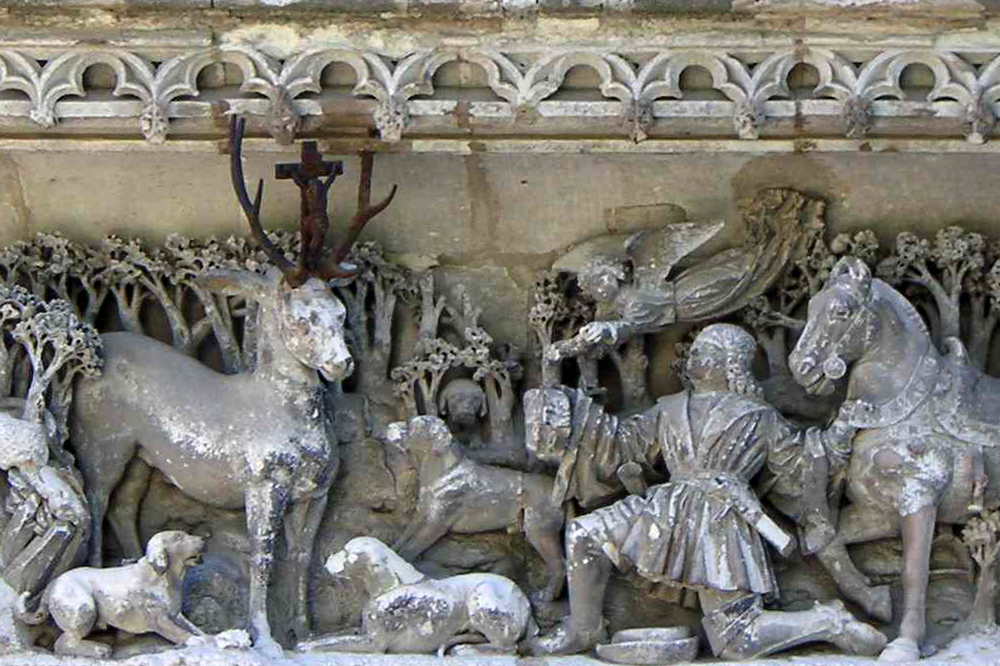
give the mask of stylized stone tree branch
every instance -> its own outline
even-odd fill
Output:
[[[1000,511],[986,511],[980,516],[971,519],[962,531],[962,538],[978,566],[977,591],[971,612],[965,622],[965,629],[974,631],[992,629],[996,628],[996,564],[997,556],[1000,552]]]
[[[788,375],[788,332],[801,329],[804,322],[795,317],[808,300],[821,290],[836,262],[843,256],[854,256],[873,266],[877,260],[879,244],[873,232],[865,230],[852,234],[840,233],[828,245],[823,238],[824,221],[822,217],[823,208],[814,205],[812,223],[814,230],[803,256],[791,264],[769,293],[752,300],[743,312],[743,320],[754,332],[767,358],[771,376]]]
[[[42,412],[47,408],[55,418],[59,432],[58,443],[63,444],[68,437],[68,421],[73,382],[77,376],[93,377],[99,375],[102,365],[100,336],[92,326],[79,320],[69,303],[59,300],[46,303],[39,301],[25,303],[16,296],[3,302],[2,308],[23,303],[20,319],[11,330],[11,337],[24,348],[31,367],[31,381],[27,391],[24,419],[40,422]],[[53,451],[58,456],[62,453]]]
[[[594,304],[575,294],[571,294],[569,281],[566,276],[556,271],[547,271],[539,274],[535,281],[533,293],[534,301],[528,315],[528,322],[540,346],[543,380],[543,386],[553,386],[562,382],[561,371],[562,361],[553,361],[545,357],[544,350],[557,341],[572,338],[585,323],[593,321],[595,312]],[[576,357],[580,370],[582,385],[587,385],[588,380],[596,383],[597,359],[592,355],[584,355]]]
[[[416,358],[392,369],[391,377],[396,384],[396,394],[403,402],[409,419],[419,415],[438,416],[437,396],[446,373],[458,364],[460,349],[442,338],[433,338],[429,340],[421,340]]]
[[[937,232],[933,241],[905,231],[896,237],[895,253],[878,264],[878,276],[896,286],[917,285],[929,296],[933,307],[920,300],[917,294],[910,294],[930,320],[932,332],[938,344],[950,336],[962,339],[966,344],[972,362],[979,368],[984,368],[988,359],[989,349],[1000,313],[994,305],[1000,297],[1000,266],[993,273],[997,256],[981,234],[967,231],[959,226],[950,226]],[[969,319],[963,327],[963,299],[969,298]]]
[[[349,327],[353,334],[354,353],[358,360],[357,387],[358,392],[371,396],[379,394],[389,382],[389,367],[392,351],[392,328],[399,298],[412,302],[417,301],[417,288],[413,286],[408,270],[386,261],[380,246],[373,242],[356,244],[349,260],[360,268],[357,277],[345,286],[338,287],[337,292],[346,306]]]

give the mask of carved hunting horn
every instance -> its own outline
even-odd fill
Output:
[[[236,196],[247,218],[254,240],[282,272],[285,280],[292,287],[299,287],[312,276],[327,281],[332,279],[353,277],[357,268],[343,262],[365,225],[391,203],[398,188],[394,184],[388,196],[374,206],[370,204],[373,157],[367,150],[361,154],[361,170],[358,194],[358,205],[342,243],[325,256],[324,243],[329,224],[327,192],[337,177],[343,173],[343,163],[339,161],[324,161],[314,141],[303,142],[300,163],[276,164],[275,171],[277,179],[291,179],[300,189],[301,206],[300,233],[301,250],[298,265],[288,260],[280,248],[271,242],[261,225],[259,217],[263,190],[263,179],[259,181],[255,198],[251,203],[244,180],[241,153],[245,124],[245,118],[233,116],[231,120],[229,146],[231,162],[231,177]]]

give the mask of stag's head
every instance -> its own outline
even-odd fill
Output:
[[[385,200],[370,206],[372,159],[370,152],[363,154],[358,199],[358,209],[342,242],[335,249],[327,249],[324,244],[329,222],[327,210],[327,193],[337,176],[342,173],[342,163],[323,161],[313,141],[303,143],[301,163],[277,165],[277,178],[292,179],[301,191],[300,249],[298,263],[292,263],[268,237],[261,225],[259,217],[264,181],[259,182],[255,198],[251,201],[247,192],[243,175],[241,149],[244,130],[244,119],[233,117],[230,131],[231,176],[237,198],[247,217],[253,238],[276,267],[267,274],[215,275],[210,278],[225,290],[239,292],[264,304],[270,302],[275,318],[273,332],[290,354],[306,367],[318,370],[327,380],[336,381],[346,377],[353,371],[353,362],[345,340],[345,307],[331,290],[331,280],[349,280],[357,271],[356,267],[344,261],[365,224],[389,205],[396,192],[395,185]]]

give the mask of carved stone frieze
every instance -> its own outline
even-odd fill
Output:
[[[0,48],[0,91],[15,91],[21,95],[0,100],[0,117],[29,119],[35,127],[50,130],[63,121],[92,118],[132,120],[148,141],[165,141],[172,121],[210,119],[221,110],[258,116],[278,142],[287,143],[299,130],[324,126],[324,118],[346,102],[341,89],[324,82],[324,69],[333,64],[345,66],[354,74],[349,95],[383,141],[395,142],[406,136],[459,131],[554,133],[564,121],[576,122],[585,134],[605,136],[614,132],[636,141],[689,134],[690,122],[730,118],[732,134],[748,140],[788,134],[780,123],[797,119],[831,120],[847,138],[862,137],[899,119],[920,119],[915,133],[936,137],[961,135],[974,144],[988,140],[1000,109],[1000,50],[965,52],[926,48],[885,48],[859,56],[856,48],[816,47],[729,51],[716,48],[674,48],[637,52],[597,47],[522,48],[442,47],[415,51],[398,59],[350,45],[311,48],[280,60],[248,45],[233,45],[190,51],[157,62],[138,51],[83,46],[43,58],[18,48]],[[436,87],[435,76],[444,65],[459,62],[481,67],[487,99],[474,88]],[[223,62],[239,71],[240,85],[207,94],[198,77],[206,67]],[[596,77],[594,93],[575,100],[566,76],[575,68],[590,69]],[[116,80],[112,89],[88,89],[83,74],[97,63],[112,68]],[[912,64],[928,68],[934,77],[928,86],[909,87],[903,74]],[[709,73],[709,88],[688,90],[681,76],[694,66]],[[816,73],[807,86],[789,86],[791,71],[804,63]]]

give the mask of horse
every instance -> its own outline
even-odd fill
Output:
[[[865,262],[847,256],[836,264],[825,287],[809,301],[807,322],[789,360],[793,377],[812,395],[827,395],[834,390],[836,381],[847,375],[849,393],[840,414],[856,429],[851,456],[846,468],[846,496],[850,502],[840,513],[835,538],[816,554],[844,594],[878,619],[891,620],[892,608],[887,586],[873,587],[851,562],[846,545],[902,536],[904,554],[903,607],[899,637],[888,645],[879,659],[886,661],[907,661],[919,658],[926,629],[925,611],[931,546],[936,522],[962,524],[986,507],[1000,505],[1000,381],[967,364],[963,344],[955,338],[945,339],[946,355],[937,350],[917,309],[895,289],[873,276]]]

